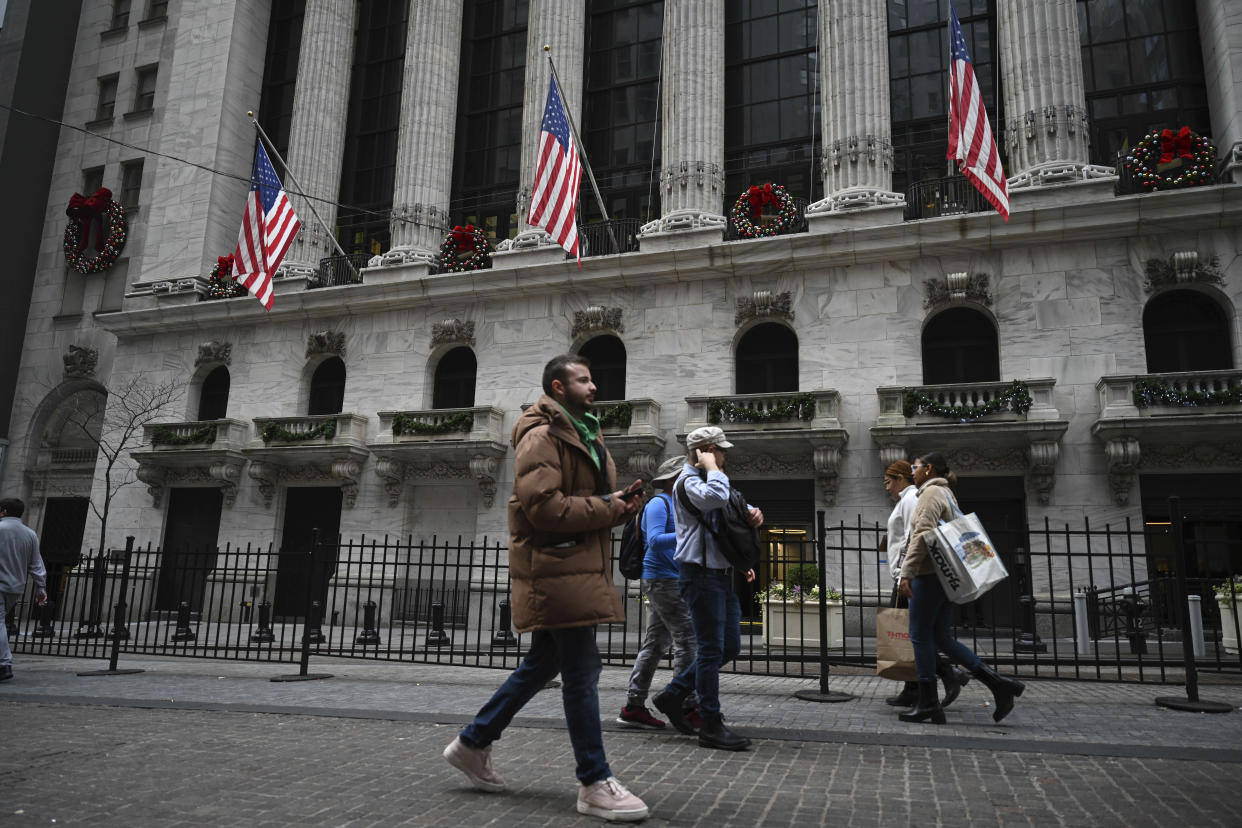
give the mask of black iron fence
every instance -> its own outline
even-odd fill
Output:
[[[161,550],[148,546],[87,556],[53,586],[58,600],[44,608],[34,606],[28,593],[16,607],[16,652],[106,658],[115,644],[120,653],[289,662],[299,661],[304,639],[312,655],[508,668],[517,665],[524,642],[512,629],[506,546],[497,540],[382,538],[333,539],[304,549],[225,545],[214,550]],[[1195,669],[1240,673],[1238,613],[1221,612],[1210,586],[1221,579],[1188,578],[1183,589],[1173,574],[1151,565],[1149,552],[1163,527],[1119,525],[1068,527],[1046,523],[1041,527],[991,535],[1011,576],[977,602],[955,609],[956,634],[989,661],[1024,676],[1181,683],[1187,674],[1182,623],[1197,631]],[[738,578],[735,585],[743,608],[743,651],[730,670],[740,673],[810,677],[822,674],[821,665],[875,666],[874,610],[891,602],[892,580],[878,547],[884,527],[858,520],[820,528],[805,539],[768,542],[753,585]],[[600,626],[597,635],[606,664],[627,665],[636,656],[647,610],[636,587],[615,576],[625,598],[626,622]],[[1238,540],[1207,535],[1198,541],[1229,560],[1242,561]],[[774,600],[774,582],[807,599]],[[823,602],[809,591],[821,580],[827,588]],[[1186,596],[1203,595],[1197,618]],[[1189,561],[1203,556],[1192,544],[1184,553]]]
[[[906,204],[904,215],[906,221],[979,212],[985,212],[993,209],[990,204],[970,181],[963,176],[959,175],[921,181],[912,185],[906,192]]]
[[[634,252],[640,250],[638,237],[642,222],[638,219],[628,218],[595,221],[578,227],[581,254],[583,258],[596,256]]]
[[[315,277],[308,282],[307,288],[311,289],[350,284],[362,284],[361,272],[371,258],[371,254],[363,253],[355,253],[343,256],[339,255],[324,258],[320,260],[318,270]]]

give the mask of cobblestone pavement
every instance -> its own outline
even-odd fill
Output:
[[[19,656],[13,680],[0,686],[0,825],[190,826],[591,825],[600,822],[574,813],[573,761],[555,689],[538,694],[495,748],[495,763],[510,785],[503,795],[478,794],[439,756],[443,746],[504,678],[506,672],[471,668],[316,660],[311,671],[333,673],[328,680],[276,683],[268,679],[290,673],[289,665],[167,659],[124,659],[120,666],[145,670],[133,675],[84,677],[76,672],[102,668],[99,661]],[[756,739],[754,749],[738,755],[708,750],[677,734],[627,731],[610,723],[625,696],[626,670],[606,668],[600,686],[611,766],[653,809],[648,825],[774,826],[793,825],[873,826],[912,825],[1099,826],[1238,825],[1236,783],[1242,776],[1242,683],[1203,685],[1201,697],[1232,704],[1235,713],[1210,715],[1169,711],[1152,703],[1156,696],[1184,696],[1184,687],[1055,681],[1030,682],[1010,718],[992,723],[985,693],[974,681],[950,710],[948,726],[906,725],[881,701],[896,685],[868,676],[832,676],[832,689],[859,697],[843,703],[823,704],[795,699],[794,690],[816,689],[816,681],[729,675],[722,677],[722,698],[731,724]]]

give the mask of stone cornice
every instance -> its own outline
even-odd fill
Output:
[[[399,279],[381,284],[360,284],[280,294],[270,313],[256,302],[198,302],[97,315],[100,326],[122,338],[171,331],[219,332],[221,326],[262,325],[409,309],[465,299],[521,297],[707,280],[781,271],[816,270],[873,262],[973,254],[1015,247],[1117,238],[1156,237],[1192,229],[1201,231],[1242,226],[1242,186],[1224,185],[1117,197],[1074,203],[1074,184],[1041,188],[1047,193],[1064,189],[1067,203],[1014,211],[1007,225],[990,212],[850,229],[833,233],[804,233],[715,244],[709,256],[697,249],[641,252],[584,261],[581,270],[572,259],[535,265],[518,270],[486,270]]]

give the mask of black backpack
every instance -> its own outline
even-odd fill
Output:
[[[691,503],[684,489],[685,481],[684,476],[676,485],[681,504],[714,538],[720,551],[733,567],[743,571],[756,568],[760,561],[760,543],[758,529],[748,524],[749,515],[746,498],[739,489],[731,486],[729,500],[721,513],[721,529],[716,529],[705,519],[701,511]]]
[[[622,576],[630,580],[641,580],[646,547],[644,533],[642,527],[642,519],[646,505],[624,525],[620,543],[619,558],[619,570]],[[672,517],[672,503],[668,502],[669,516]]]

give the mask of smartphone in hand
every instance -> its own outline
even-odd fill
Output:
[[[620,498],[624,500],[630,500],[642,493],[642,480],[636,480],[620,494]]]

